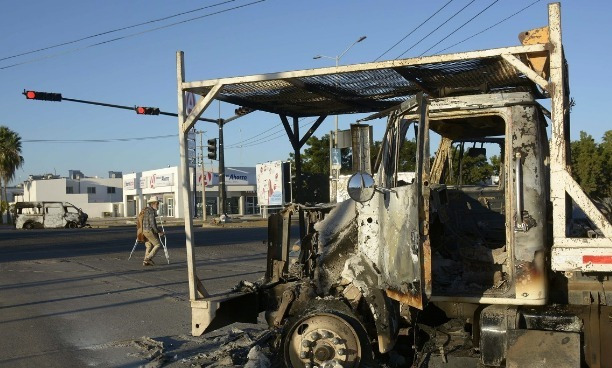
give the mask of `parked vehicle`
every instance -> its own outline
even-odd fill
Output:
[[[41,202],[17,202],[15,205],[15,225],[17,229],[50,228],[79,228],[85,226],[88,216],[79,208],[68,202],[52,202],[45,201]]]

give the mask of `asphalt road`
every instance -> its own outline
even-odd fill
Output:
[[[17,230],[0,226],[0,367],[137,367],[150,363],[151,342],[164,342],[164,355],[174,357],[163,366],[189,366],[189,357],[198,352],[207,340],[198,340],[189,336],[191,327],[188,297],[184,227],[166,228],[170,264],[166,264],[163,250],[158,253],[153,267],[142,267],[144,246],[140,244],[131,260],[127,259],[134,244],[135,227],[113,227],[105,229]],[[195,236],[197,272],[205,286],[212,293],[225,291],[243,279],[254,281],[261,277],[265,269],[266,246],[263,242],[267,235],[266,227],[244,228],[196,228]]]

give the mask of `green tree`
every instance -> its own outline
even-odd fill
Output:
[[[607,130],[604,134],[600,148],[601,159],[603,167],[604,177],[604,186],[602,196],[605,198],[612,198],[612,134],[612,130]]]
[[[501,165],[502,164],[500,156],[496,155],[492,155],[489,160],[492,166],[492,174],[497,176],[500,175],[500,171]]]
[[[21,154],[21,139],[19,135],[5,126],[0,126],[0,189],[2,189],[3,195],[2,197],[4,201],[8,202],[7,187],[9,182],[14,179],[17,169],[23,165],[24,159]],[[7,211],[7,219],[9,223],[11,222],[10,215],[10,211]],[[4,209],[0,211],[0,220],[1,222]]]
[[[572,172],[573,176],[583,189],[587,195],[598,198],[604,197],[609,190],[610,181],[609,180],[609,174],[604,173],[605,165],[604,148],[597,144],[593,138],[585,132],[581,131],[579,140],[571,142],[570,146],[571,150],[571,154]]]

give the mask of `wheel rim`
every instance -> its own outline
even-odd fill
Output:
[[[74,222],[70,222],[68,225],[69,228],[73,228],[72,229],[77,227],[77,224]]]
[[[338,315],[326,313],[322,313],[305,317],[298,321],[288,333],[285,345],[286,356],[294,368],[346,368],[357,367],[361,358],[361,347],[358,334],[347,320]]]

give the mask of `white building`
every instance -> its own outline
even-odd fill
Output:
[[[74,178],[63,178],[51,174],[42,176],[31,176],[28,180],[23,183],[23,195],[19,196],[15,196],[15,202],[22,201],[34,202],[37,201],[54,201],[69,202],[83,210],[90,218],[107,217],[120,217],[124,215],[122,201],[123,195],[122,190],[123,182],[121,177],[103,178],[92,178],[79,175]],[[114,176],[120,176],[116,172]]]
[[[185,213],[183,204],[182,189],[178,186],[181,181],[180,169],[176,166],[123,175],[123,196],[124,212],[126,216],[135,216],[142,208],[146,207],[146,201],[155,194],[163,203],[163,209],[161,213],[165,216],[179,218],[183,218]],[[238,167],[236,168],[226,168],[225,180],[226,184],[226,208],[229,215],[259,214],[256,191],[255,167]],[[219,196],[219,176],[217,172],[206,172],[205,178],[206,186],[206,206],[208,215],[216,215],[220,213]],[[201,215],[202,189],[201,180],[203,176],[198,171],[198,177],[194,178],[194,171],[190,168],[191,188],[193,188],[194,179],[198,183],[195,189],[195,197],[192,190],[190,197],[191,202],[195,199],[196,207]]]

